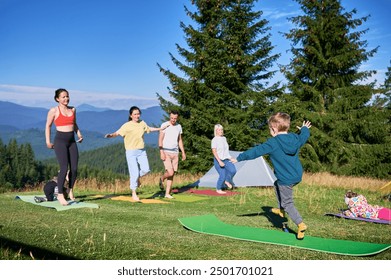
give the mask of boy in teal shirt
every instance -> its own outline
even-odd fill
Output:
[[[272,212],[285,218],[285,211],[298,227],[297,239],[304,239],[304,233],[307,227],[299,213],[294,205],[293,198],[293,187],[302,180],[303,169],[298,156],[300,149],[306,142],[310,135],[309,129],[312,124],[308,121],[304,121],[303,125],[300,129],[300,134],[292,133],[288,133],[290,126],[290,115],[279,112],[272,115],[268,121],[270,133],[273,137],[268,139],[265,143],[261,144],[242,153],[237,157],[236,161],[241,161],[254,159],[264,155],[268,154],[273,165],[275,174],[277,179],[274,184],[279,208],[273,208]]]

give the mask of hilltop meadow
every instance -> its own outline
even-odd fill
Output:
[[[19,192],[8,192],[0,195],[0,222],[1,243],[0,259],[6,260],[59,259],[100,260],[288,260],[391,260],[391,249],[371,256],[356,257],[326,253],[271,244],[249,242],[202,234],[187,230],[178,222],[179,218],[208,214],[213,214],[226,223],[282,231],[266,218],[265,209],[276,206],[274,191],[272,187],[252,187],[234,189],[239,195],[223,197],[200,196],[183,193],[173,193],[177,199],[169,200],[163,199],[158,186],[159,173],[153,173],[144,177],[139,192],[141,198],[153,198],[164,203],[155,204],[135,203],[110,199],[116,196],[129,196],[128,180],[117,180],[112,183],[101,183],[93,179],[78,180],[75,188],[76,200],[98,204],[100,209],[76,209],[58,212],[54,210],[15,200],[15,196],[29,194],[42,195],[41,185]],[[295,187],[295,203],[309,227],[305,235],[333,239],[338,239],[387,244],[391,244],[390,226],[328,217],[325,213],[336,212],[345,206],[343,197],[346,190],[353,190],[364,194],[370,203],[391,207],[389,196],[391,189],[389,182],[385,180],[336,176],[326,173],[311,174],[305,173],[302,183]],[[174,188],[180,190],[197,179],[200,175],[179,174],[175,179]],[[288,227],[295,231],[295,226],[289,219]],[[197,198],[186,202],[181,198],[186,197]]]

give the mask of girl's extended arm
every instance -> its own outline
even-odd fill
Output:
[[[170,124],[166,125],[168,126],[156,128],[157,127],[149,127],[150,132],[159,131],[163,130],[170,126]]]
[[[104,138],[114,138],[118,136],[119,134],[117,130],[116,132],[110,133],[105,135]]]

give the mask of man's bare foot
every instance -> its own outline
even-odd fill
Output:
[[[68,203],[65,199],[63,194],[58,194],[57,196],[57,200],[59,201],[61,205],[66,206],[68,205]]]
[[[219,194],[226,194],[226,192],[221,190],[220,190],[215,191]]]

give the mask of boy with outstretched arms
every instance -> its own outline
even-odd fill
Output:
[[[290,133],[288,131],[290,127],[290,115],[279,112],[274,114],[269,118],[268,123],[271,136],[266,142],[248,150],[242,153],[237,157],[236,161],[250,160],[268,154],[273,165],[275,174],[277,179],[274,184],[278,203],[278,208],[273,208],[272,212],[284,218],[286,212],[289,216],[298,227],[297,239],[304,239],[304,233],[307,227],[294,204],[293,197],[293,187],[302,180],[303,169],[298,155],[301,147],[306,143],[310,135],[309,129],[312,124],[308,121],[304,121],[302,127],[298,127],[300,130],[300,134]]]

